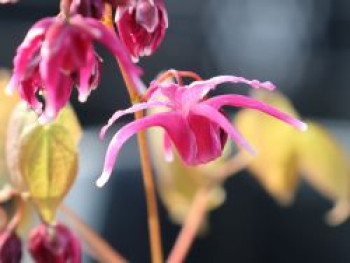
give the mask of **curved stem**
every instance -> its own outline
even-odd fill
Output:
[[[148,151],[148,148],[145,131],[140,131],[137,136],[140,153],[141,164],[143,179],[146,201],[149,235],[151,251],[151,258],[153,263],[162,263],[163,261],[162,245],[159,220],[156,195],[150,159]],[[119,66],[130,97],[131,103],[138,103],[141,101],[141,97],[133,83],[130,79],[122,64],[118,61]],[[103,21],[109,29],[113,29],[113,25],[110,24],[111,19],[112,15],[112,10],[111,5],[107,4],[106,3],[106,7]],[[144,117],[144,113],[141,111],[134,114],[136,120]]]
[[[85,223],[83,222],[75,212],[66,206],[61,204],[60,210],[66,215],[68,219],[72,224],[75,230],[78,234],[87,247],[88,252],[97,260],[100,262],[121,263],[127,262],[128,261],[124,258],[107,243],[96,233]]]
[[[172,249],[168,258],[167,263],[180,263],[184,261],[194,240],[207,213],[208,205],[210,199],[210,195],[211,191],[217,184],[222,182],[230,176],[237,173],[246,167],[248,163],[247,159],[243,155],[242,153],[238,153],[226,162],[223,166],[219,168],[215,176],[207,174],[210,179],[208,183],[198,190],[191,205],[191,207],[181,230]]]
[[[167,80],[168,78],[173,77],[175,78],[179,85],[182,85],[182,78],[184,77],[188,77],[198,81],[202,80],[202,78],[197,74],[193,72],[189,71],[180,71],[172,69],[170,70],[168,70],[162,74],[157,78],[157,82],[160,83],[161,83]]]
[[[188,214],[185,222],[178,237],[172,250],[168,258],[167,263],[179,263],[184,262],[186,256],[195,238],[207,211],[207,207],[209,199],[210,187],[202,187],[196,194],[190,210]]]
[[[60,3],[60,10],[62,15],[66,18],[70,17],[69,16],[70,10],[71,0],[61,0]]]
[[[161,237],[159,219],[157,205],[156,193],[154,183],[151,164],[148,150],[148,146],[146,137],[146,133],[144,131],[140,131],[137,135],[140,154],[141,164],[146,201],[148,220],[149,235],[151,251],[151,257],[153,263],[159,263],[163,262],[162,244]],[[130,82],[126,73],[123,69],[121,63],[119,63],[122,73],[124,79],[127,87],[131,101],[135,103],[139,102],[139,96],[135,89]],[[139,111],[134,114],[136,120],[144,117],[143,111]]]

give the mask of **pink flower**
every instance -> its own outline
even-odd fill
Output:
[[[22,242],[15,232],[14,232],[6,230],[4,232],[0,233],[0,262],[12,262],[14,263],[21,262],[22,254]]]
[[[254,154],[253,149],[232,125],[223,112],[223,106],[244,107],[259,110],[285,122],[301,130],[306,130],[306,124],[261,102],[246,96],[238,95],[219,95],[212,98],[206,99],[208,93],[222,83],[245,83],[254,88],[261,88],[272,90],[276,87],[270,82],[260,82],[256,80],[249,81],[241,77],[229,76],[219,76],[203,81],[195,81],[185,86],[173,83],[152,82],[147,95],[147,102],[136,104],[125,110],[117,111],[101,131],[102,138],[107,130],[121,116],[154,107],[162,107],[168,111],[157,113],[132,122],[121,128],[114,136],[107,150],[103,173],[97,181],[97,186],[102,186],[108,181],[119,152],[124,143],[133,135],[139,131],[152,127],[161,127],[165,130],[164,143],[165,151],[167,159],[171,159],[171,144],[174,145],[186,165],[194,165],[206,163],[215,159],[221,155],[228,136],[240,146]],[[178,82],[181,83],[179,77],[177,76]]]
[[[135,0],[127,6],[117,8],[115,21],[116,21],[119,33],[121,39],[127,47],[134,61],[138,61],[140,56],[149,56],[155,51],[162,41],[164,37],[165,31],[168,26],[168,15],[163,0]]]
[[[27,102],[32,108],[39,112],[43,112],[41,120],[45,122],[54,118],[60,110],[65,106],[69,99],[73,87],[76,82],[79,95],[79,100],[84,103],[92,90],[96,88],[99,82],[101,60],[96,53],[94,49],[93,42],[100,42],[110,50],[119,60],[130,77],[137,87],[140,87],[138,76],[141,72],[131,61],[127,52],[116,36],[100,22],[91,18],[84,18],[79,15],[74,15],[67,20],[60,16],[42,19],[31,28],[17,51],[14,61],[14,73],[8,86],[6,91],[11,92],[17,88],[23,100]],[[37,98],[41,93],[45,100],[45,108]]]
[[[81,247],[79,241],[67,227],[61,224],[57,224],[56,226],[49,226],[45,224],[41,224],[32,230],[29,236],[28,245],[29,251],[36,263],[45,263],[49,262],[54,263],[68,262],[73,263],[81,263]]]

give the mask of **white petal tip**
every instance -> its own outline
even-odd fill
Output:
[[[96,186],[100,188],[101,188],[106,184],[109,179],[109,175],[105,173],[103,173],[96,181]]]
[[[80,95],[78,98],[79,102],[81,103],[85,103],[87,101],[88,97],[88,95]]]
[[[301,123],[299,127],[300,130],[303,131],[303,132],[308,130],[308,125],[305,123]]]
[[[5,92],[5,94],[9,96],[13,95],[14,92],[12,88],[8,87],[6,87]]]
[[[169,163],[173,162],[174,161],[174,157],[171,153],[171,155],[165,155],[165,161]]]
[[[96,182],[96,186],[100,188],[101,188],[105,185],[106,181],[105,183],[104,180],[102,180],[98,179]]]

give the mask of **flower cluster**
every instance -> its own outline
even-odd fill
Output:
[[[140,56],[152,53],[158,46],[163,38],[167,24],[167,16],[164,3],[160,0],[154,2],[141,0],[137,1],[75,0],[70,4],[68,14],[66,10],[56,17],[45,18],[37,22],[30,30],[22,43],[19,47],[14,62],[14,73],[7,90],[10,93],[17,88],[23,100],[27,102],[29,106],[41,114],[41,121],[46,122],[55,118],[57,114],[68,102],[73,86],[77,85],[80,101],[85,102],[91,91],[98,86],[100,78],[100,66],[102,61],[94,49],[93,42],[99,42],[109,49],[119,62],[139,93],[143,86],[139,79],[141,70],[131,62],[130,57],[136,59]],[[104,14],[106,4],[117,7],[116,20],[122,41],[126,44],[126,48],[114,33],[96,18],[101,18]],[[44,98],[44,106],[38,98],[41,94]]]

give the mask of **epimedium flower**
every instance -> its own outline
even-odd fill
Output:
[[[116,10],[115,22],[116,22],[119,34],[121,39],[128,49],[134,61],[137,62],[140,56],[149,56],[156,50],[164,38],[165,32],[168,26],[168,16],[165,5],[163,0],[135,0],[128,3],[130,4],[123,6],[118,6]]]
[[[305,130],[307,126],[302,122],[262,102],[246,96],[233,94],[216,96],[212,98],[207,98],[209,92],[222,83],[245,83],[256,89],[260,88],[272,90],[276,87],[270,82],[261,82],[233,76],[222,76],[214,77],[208,80],[197,80],[188,85],[182,85],[181,72],[170,71],[164,74],[174,73],[178,83],[169,83],[161,81],[163,77],[151,83],[149,90],[145,97],[145,102],[136,104],[125,110],[117,111],[111,118],[101,132],[101,137],[103,137],[107,129],[118,119],[123,115],[155,107],[167,108],[167,112],[162,112],[150,115],[134,121],[121,128],[114,136],[107,150],[103,173],[97,181],[97,186],[103,186],[108,180],[119,152],[124,143],[133,135],[139,131],[153,127],[160,127],[165,130],[164,141],[164,146],[167,159],[171,159],[172,154],[171,149],[173,143],[185,165],[193,165],[204,164],[217,158],[221,155],[228,136],[241,147],[254,155],[254,150],[235,128],[231,124],[222,109],[225,106],[241,107],[254,109],[268,114],[301,130]]]
[[[28,246],[29,251],[35,262],[40,263],[52,262],[53,263],[67,262],[74,263],[81,263],[81,246],[79,241],[71,231],[63,224],[60,223],[54,226],[53,225],[41,224],[34,228],[29,235]]]
[[[6,90],[10,93],[17,88],[21,97],[29,106],[38,112],[42,113],[41,120],[46,122],[55,118],[57,114],[68,102],[74,84],[77,84],[77,88],[79,93],[79,101],[85,102],[91,91],[97,87],[100,77],[100,70],[101,60],[94,50],[93,42],[99,42],[108,48],[113,54],[119,60],[125,71],[129,74],[130,80],[134,82],[136,87],[140,87],[140,83],[138,77],[141,72],[131,61],[128,53],[115,34],[100,22],[92,18],[85,18],[78,14],[67,17],[61,16],[45,18],[39,21],[30,29],[21,45],[17,48],[17,53],[14,59],[14,73]],[[38,100],[38,95],[43,95],[44,101],[44,105]]]

